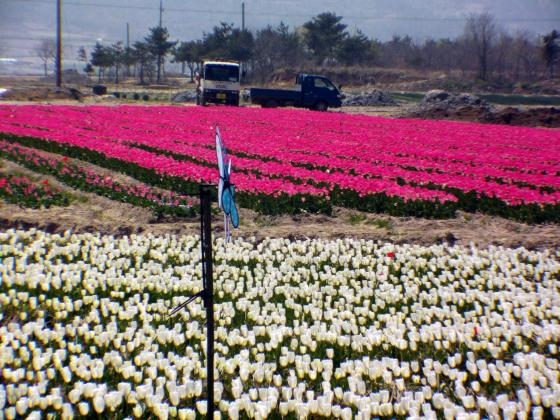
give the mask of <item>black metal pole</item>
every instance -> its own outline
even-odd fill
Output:
[[[200,185],[200,192],[201,220],[201,242],[202,264],[203,286],[205,291],[204,296],[204,303],[206,308],[207,328],[207,414],[206,418],[212,420],[214,413],[214,322],[213,299],[213,264],[212,249],[211,226],[211,201],[212,197],[210,185]]]

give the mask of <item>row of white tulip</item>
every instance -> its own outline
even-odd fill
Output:
[[[214,245],[215,335],[215,397],[220,417],[318,416],[342,418],[366,418],[387,416],[476,418],[483,417],[525,418],[560,417],[560,371],[558,359],[560,336],[560,251],[469,247],[394,245],[362,240],[306,241],[239,239],[228,245],[219,238]],[[120,238],[91,234],[50,235],[36,230],[0,232],[0,371],[0,408],[5,418],[40,418],[49,412],[65,419],[107,413],[119,417],[194,418],[205,414],[206,347],[205,310],[198,299],[172,318],[168,311],[202,289],[199,237],[136,235]]]

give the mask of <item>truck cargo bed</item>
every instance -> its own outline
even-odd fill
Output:
[[[301,100],[301,91],[293,89],[278,89],[256,88],[250,88],[250,97],[253,104],[274,106],[297,105]]]

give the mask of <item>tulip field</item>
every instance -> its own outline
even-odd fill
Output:
[[[60,181],[76,189],[91,192],[108,197],[114,200],[128,203],[138,206],[151,208],[157,214],[167,213],[182,216],[193,216],[198,210],[192,197],[184,196],[177,194],[172,191],[160,191],[140,182],[129,184],[114,180],[111,175],[102,175],[90,169],[83,168],[65,156],[57,158],[43,151],[0,140],[0,156],[24,166],[36,172],[56,177]],[[0,195],[8,201],[28,207],[48,207],[52,204],[62,206],[70,204],[70,198],[59,192],[54,192],[46,179],[41,181],[37,184],[19,177],[5,177],[0,179]]]
[[[397,245],[352,239],[291,241],[280,239],[257,240],[249,238],[227,243],[218,238],[214,245],[214,283],[216,324],[215,355],[215,418],[503,418],[560,418],[560,263],[558,251],[531,251],[524,249]],[[0,233],[0,309],[0,411],[6,419],[25,418],[200,418],[205,414],[205,311],[199,299],[171,318],[168,311],[202,288],[199,238],[195,236],[133,236],[117,238],[95,234],[47,234],[36,230],[20,231],[11,230]]]
[[[200,182],[215,182],[216,158],[213,143],[213,128],[219,126],[233,163],[233,177],[240,205],[267,214],[306,212],[330,213],[335,206],[395,215],[437,218],[453,216],[457,210],[488,213],[531,223],[560,222],[560,134],[559,130],[470,123],[393,119],[331,112],[320,113],[289,109],[278,109],[168,106],[104,106],[0,105],[0,140],[80,159],[130,175],[149,185],[165,188],[180,194],[196,194]]]
[[[213,259],[215,331],[214,418],[245,419],[402,419],[560,419],[560,248],[536,250],[462,244],[395,244],[365,239],[304,239],[235,237],[229,242],[214,234]],[[232,162],[232,175],[243,225],[243,209],[251,208],[263,214],[330,213],[334,206],[409,217],[449,218],[459,210],[497,215],[530,223],[560,223],[560,131],[551,129],[384,118],[340,113],[242,107],[0,105],[0,159],[15,162],[38,176],[0,172],[0,200],[32,208],[71,205],[72,196],[48,180],[162,213],[193,218],[198,215],[198,184],[218,182],[214,130],[218,126]],[[170,311],[203,289],[200,236],[139,234],[115,237],[98,233],[49,233],[32,228],[0,230],[0,419],[198,419],[206,417],[206,312],[200,297],[171,317]]]

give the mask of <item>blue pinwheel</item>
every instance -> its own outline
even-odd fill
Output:
[[[216,149],[219,171],[218,196],[218,204],[224,213],[224,222],[226,239],[230,238],[229,222],[231,219],[231,223],[235,229],[239,226],[239,214],[235,202],[235,189],[230,180],[231,170],[231,159],[228,159],[226,150],[221,139],[219,128],[216,127]]]

